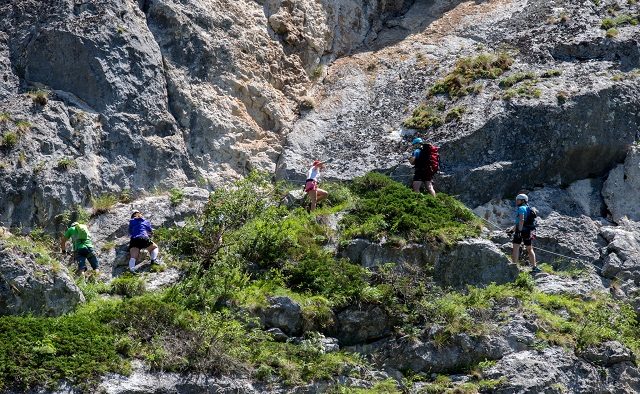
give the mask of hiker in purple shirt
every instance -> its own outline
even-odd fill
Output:
[[[158,255],[159,251],[158,247],[151,239],[153,232],[150,222],[143,218],[142,214],[139,210],[134,210],[131,215],[131,219],[128,226],[130,239],[129,248],[130,257],[129,264],[129,271],[133,273],[135,270],[135,266],[141,249],[146,249],[150,255],[152,264],[158,264]]]

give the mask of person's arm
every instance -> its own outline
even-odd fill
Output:
[[[419,154],[418,150],[416,149],[409,158],[409,161],[411,165],[415,165],[415,164],[417,157]]]
[[[517,225],[517,231],[520,232],[522,231],[523,227],[524,219],[524,215],[523,213],[519,213],[518,219],[519,218]]]
[[[62,253],[65,253],[66,251],[66,243],[67,239],[64,234],[63,236],[62,234],[60,242],[60,248]]]
[[[133,230],[132,228],[133,222],[134,221],[130,220],[128,228],[129,237],[132,238]]]
[[[153,233],[153,229],[150,222],[147,220],[145,220],[144,224],[147,230],[149,237],[152,237]]]

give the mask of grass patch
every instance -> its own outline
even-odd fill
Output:
[[[142,277],[133,275],[127,273],[123,275],[112,280],[110,287],[110,293],[112,294],[119,295],[130,298],[144,294],[146,287],[145,281]]]
[[[114,195],[110,194],[105,194],[91,199],[93,212],[95,216],[110,212],[113,208],[118,202],[118,197]]]
[[[32,125],[31,123],[25,120],[15,120],[14,123],[18,132],[24,134],[28,132],[31,129]]]
[[[519,86],[506,90],[503,96],[503,100],[510,100],[517,97],[531,99],[540,98],[542,94],[542,90],[536,87],[536,83],[533,79],[533,81],[528,81],[519,85]]]
[[[11,116],[9,112],[1,112],[0,115],[0,123],[5,124],[10,121],[11,121]]]
[[[601,29],[605,30],[609,30],[620,26],[629,25],[636,26],[639,22],[638,17],[631,14],[623,14],[613,18],[606,18],[602,20],[601,25]]]
[[[51,93],[47,90],[37,89],[39,90],[34,90],[29,92],[28,95],[32,100],[34,103],[39,105],[44,106],[48,103],[48,99]]]
[[[184,201],[184,192],[182,189],[176,188],[172,188],[169,192],[169,199],[172,206],[177,206]]]
[[[19,135],[15,132],[7,132],[2,136],[1,145],[6,148],[9,149],[13,149],[18,144],[19,140]]]
[[[431,128],[431,127],[436,128],[444,124],[443,117],[437,109],[421,103],[412,113],[411,117],[407,119],[403,122],[403,126],[408,128],[425,130]]]
[[[509,69],[513,63],[513,59],[506,53],[493,54],[489,53],[485,53],[474,57],[462,58],[457,61],[453,70],[442,79],[436,82],[434,86],[430,89],[430,94],[434,95],[441,94],[446,94],[452,98],[462,97],[479,91],[479,87],[472,84],[476,81],[482,79],[496,79]]]
[[[498,83],[501,88],[509,88],[522,81],[527,80],[535,79],[535,74],[530,72],[518,72],[507,77],[503,79]]]
[[[58,169],[63,171],[67,171],[78,166],[75,160],[71,158],[66,157],[61,159],[57,162],[57,167]]]
[[[113,345],[117,336],[110,327],[98,321],[89,313],[81,311],[77,313],[56,318],[21,317],[11,316],[0,317],[0,390],[8,389],[16,387],[25,390],[36,387],[55,388],[61,379],[67,379],[73,384],[90,391],[97,383],[99,376],[107,372],[127,373],[129,368],[128,363],[120,358]]]
[[[381,174],[371,173],[354,180],[352,186],[353,192],[360,197],[354,209],[347,214],[340,223],[344,239],[365,238],[375,241],[379,241],[392,235],[400,236],[410,241],[421,242],[439,241],[448,244],[465,237],[479,235],[480,223],[464,205],[453,198],[444,194],[439,194],[436,199],[429,195],[416,194],[405,186]]]

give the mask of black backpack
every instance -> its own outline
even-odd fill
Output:
[[[527,211],[523,224],[523,229],[527,229],[531,230],[536,228],[536,219],[538,216],[538,212],[536,208],[527,206]]]

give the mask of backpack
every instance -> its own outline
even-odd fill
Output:
[[[527,211],[525,219],[523,223],[523,228],[530,229],[535,229],[536,227],[535,221],[538,216],[538,211],[535,207],[531,207],[527,206]]]
[[[427,168],[431,170],[435,175],[439,170],[439,147],[429,144],[427,144],[421,148],[420,154],[416,162],[416,167],[421,168]],[[424,156],[423,153],[428,153]]]

